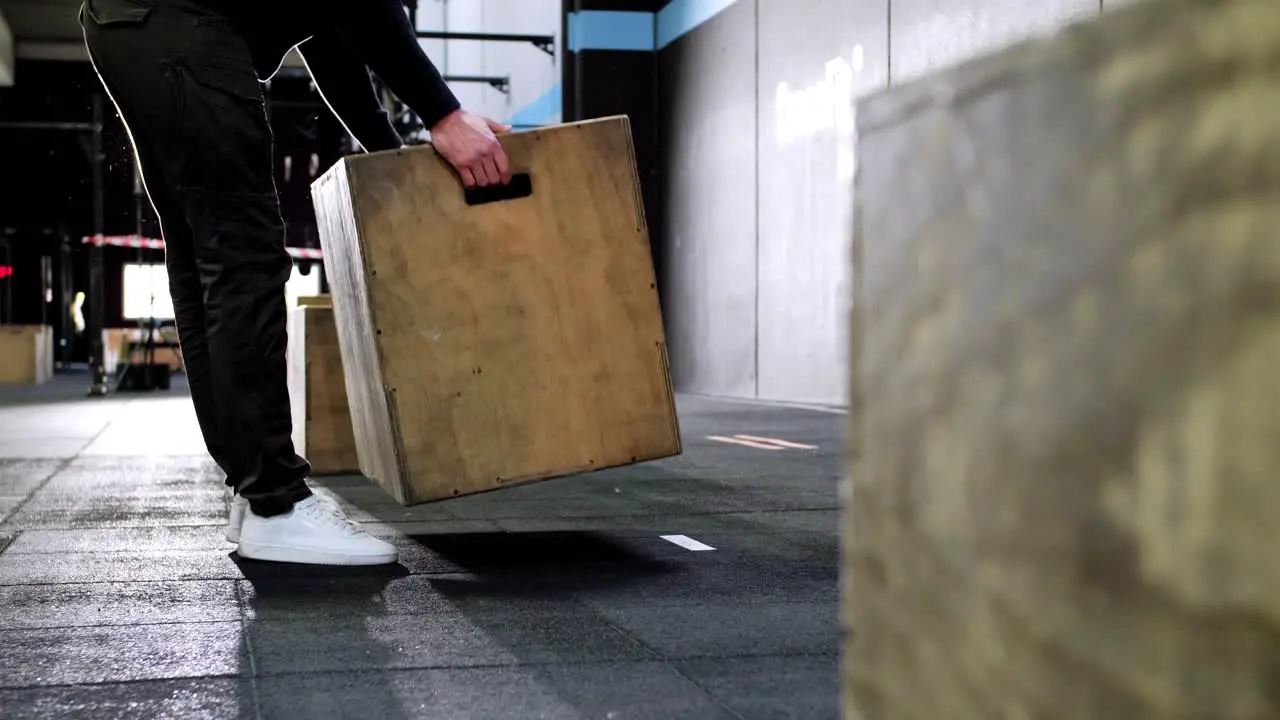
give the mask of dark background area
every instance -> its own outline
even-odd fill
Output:
[[[18,61],[16,72],[24,79],[14,87],[0,90],[0,153],[4,179],[0,194],[0,266],[12,266],[12,277],[0,280],[0,322],[54,325],[59,345],[65,331],[61,319],[71,311],[67,305],[76,292],[89,292],[88,247],[82,239],[94,234],[91,134],[84,130],[14,126],[19,123],[58,124],[92,124],[94,95],[102,93],[101,85],[88,62]],[[351,149],[345,131],[313,88],[306,74],[279,74],[266,88],[272,127],[275,134],[277,179],[290,246],[319,247],[309,192],[311,153],[318,154],[317,176]],[[160,237],[158,224],[145,196],[140,206],[135,197],[133,159],[125,129],[104,94],[106,121],[103,132],[104,174],[104,234]],[[104,248],[104,323],[106,328],[133,326],[122,316],[123,264],[134,262],[163,262],[164,251],[108,247]],[[58,359],[84,363],[89,358],[87,337],[74,336],[67,358],[59,352]],[[42,259],[47,257],[52,281],[52,302],[42,302]],[[292,157],[292,168],[287,178],[284,173],[285,157]],[[83,310],[87,319],[90,311],[88,298]]]

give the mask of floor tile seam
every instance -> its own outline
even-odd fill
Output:
[[[251,581],[245,575],[213,575],[196,577],[157,579],[135,579],[52,581],[24,582],[10,582],[0,579],[0,588],[15,587],[38,587],[72,585],[92,585],[193,582]],[[415,572],[411,571],[397,579],[408,577],[436,578],[447,579],[462,576],[470,576],[476,574],[463,569],[454,569],[445,571]],[[581,569],[593,569],[604,563],[594,563],[575,566]],[[15,554],[14,557],[26,557],[21,554]]]
[[[142,492],[136,492],[125,489],[125,483],[120,483],[120,487],[99,487],[87,486],[83,488],[45,488],[41,500],[62,501],[73,500],[80,503],[111,500],[132,501],[162,500],[168,501],[210,500],[214,499],[222,501],[224,494],[215,490],[195,490],[186,488],[173,490],[150,490]],[[142,487],[160,488],[158,485],[146,485]],[[127,486],[136,489],[138,484]]]
[[[69,552],[65,550],[30,550],[20,549],[9,554],[13,556],[46,556],[57,555],[64,556],[73,555],[103,557],[130,556],[137,556],[140,551],[135,549],[131,550],[124,549],[120,550],[80,550]],[[218,552],[226,548],[211,548],[174,549],[143,551],[142,552],[172,555],[205,552],[209,551]]]
[[[436,617],[456,619],[454,611],[471,615],[492,617],[504,615],[517,615],[522,611],[513,609],[485,609],[472,607],[467,609],[425,610],[417,610],[386,612],[353,616],[349,614],[335,615],[320,613],[298,613],[292,616],[286,615],[270,617],[261,617],[242,615],[242,619],[246,625],[251,626],[259,624],[286,624],[341,619],[364,621],[374,619],[397,618],[431,618]],[[580,618],[584,612],[591,612],[592,608],[580,605],[577,601],[569,600],[561,604],[565,605],[541,614],[542,619],[549,615],[561,615],[572,618]],[[607,624],[601,617],[601,624]]]
[[[250,698],[251,706],[255,720],[262,720],[265,716],[262,707],[262,696],[259,685],[259,679],[256,674],[247,680],[250,688]]]
[[[366,667],[326,670],[285,670],[252,675],[223,673],[208,675],[178,675],[166,677],[74,683],[55,683],[32,685],[0,685],[0,691],[20,691],[64,690],[81,688],[94,689],[102,687],[226,680],[250,683],[256,694],[258,681],[314,676],[333,676],[375,673],[386,674],[407,674],[428,671],[473,671],[546,667],[575,668],[611,666],[647,666],[670,667],[669,663],[659,658],[645,659],[600,659],[494,662],[473,664],[378,667]],[[260,708],[254,707],[261,714]]]
[[[407,610],[355,616],[348,614],[332,614],[299,612],[293,615],[262,617],[255,616],[243,606],[239,605],[235,616],[222,619],[182,620],[169,620],[21,626],[0,628],[0,635],[62,630],[122,629],[148,627],[240,624],[247,640],[250,636],[249,629],[258,624],[285,624],[344,618],[350,620],[362,620],[389,618],[423,618],[451,616],[451,610]],[[585,612],[591,612],[592,608],[572,599],[567,600],[543,615],[560,615],[577,618]],[[510,615],[520,611],[515,610],[495,609],[491,610],[471,608],[474,613],[480,615]],[[608,625],[613,630],[618,630],[603,618],[598,618],[602,624]],[[252,642],[248,649],[252,651]]]
[[[330,670],[288,670],[260,672],[254,677],[260,680],[269,680],[283,677],[369,673],[395,673],[446,670],[467,671],[472,670],[558,667],[596,667],[601,666],[648,665],[673,667],[677,663],[684,662],[714,660],[747,660],[811,658],[839,658],[839,650],[828,653],[801,651],[796,652],[742,653],[723,653],[704,655],[667,655],[656,651],[652,657],[634,658],[585,658],[578,660],[559,658],[552,660],[529,660],[515,659],[497,662],[457,663],[400,664],[395,666],[359,667]]]
[[[623,612],[629,612],[649,610],[678,611],[709,607],[713,608],[731,605],[736,608],[745,605],[754,607],[788,605],[828,605],[839,606],[838,598],[828,603],[817,601],[794,603],[780,603],[768,600],[752,600],[733,602],[718,602],[717,599],[726,600],[742,597],[726,592],[713,597],[710,602],[706,597],[686,600],[663,600],[659,601],[621,600],[615,602],[597,601],[591,604],[592,608]]]
[[[535,519],[555,520],[571,519],[576,520],[581,519],[590,520],[599,518],[614,519],[686,518],[719,517],[741,515],[747,515],[757,513],[797,513],[826,512],[841,509],[837,506],[830,508],[823,507],[817,508],[809,507],[781,510],[770,509],[758,510],[733,510],[698,512],[662,513],[645,513],[609,516],[557,516]],[[498,518],[503,520],[520,519],[533,519],[535,518]]]
[[[36,556],[55,555],[85,555],[106,556],[131,555],[141,552],[167,554],[183,554],[222,550],[224,547],[208,547],[144,550],[133,549],[81,550],[69,551],[65,549],[22,549],[11,551],[10,555]],[[794,535],[828,535],[838,538],[840,533],[822,530],[787,528],[709,528],[705,530],[685,530],[690,532],[711,536],[763,536],[768,537]],[[603,528],[594,529],[582,528],[577,530],[583,532],[595,532],[624,539],[635,539],[659,537],[671,529],[656,527],[651,529],[620,531]],[[379,536],[392,538],[431,537],[431,533],[411,533],[400,536],[374,533]],[[18,534],[40,532],[39,530],[13,528],[15,540]],[[526,531],[501,529],[504,534],[519,534],[525,532],[543,532],[535,530]],[[222,528],[223,524],[203,527]],[[445,536],[452,533],[438,533]]]
[[[196,577],[157,579],[132,579],[12,582],[0,579],[0,588],[13,587],[34,587],[76,585],[100,585],[153,583],[249,581],[248,577],[241,575],[212,575]],[[473,576],[493,568],[478,567],[469,570],[462,568],[435,571],[419,572],[411,571],[397,579],[413,577],[444,579]],[[602,561],[575,565],[575,569],[585,570],[607,568],[612,563]],[[658,557],[662,562],[685,557],[686,556],[675,552]],[[11,553],[10,557],[31,557],[22,553]],[[615,570],[613,574],[627,574],[627,569]],[[722,568],[726,566],[722,561],[715,566]],[[569,593],[576,592],[571,588],[561,591]]]
[[[509,516],[478,518],[457,518],[461,520],[486,520],[490,521],[539,520],[551,521],[560,520],[607,520],[630,519],[691,518],[718,517],[746,514],[754,512],[770,512],[774,513],[789,512],[826,512],[837,511],[842,509],[839,503],[831,506],[776,509],[722,511],[702,513],[658,513],[642,515],[629,514],[625,515],[558,515],[549,517],[545,516]],[[371,523],[384,521],[361,521]]]
[[[756,608],[763,607],[778,608],[812,606],[827,606],[838,605],[838,601],[826,602],[804,601],[759,601],[744,603],[740,601],[730,601],[736,596],[724,595],[724,602],[694,602],[689,604],[696,607],[704,607],[712,609],[724,609],[730,607],[737,608],[745,606]],[[625,604],[611,604],[607,606],[613,609],[630,611],[641,610],[665,610],[668,606],[644,604],[631,605]]]
[[[259,674],[256,679],[265,680],[311,676],[355,675],[372,673],[391,674],[405,674],[427,671],[473,671],[530,668],[576,668],[613,666],[663,666],[668,664],[660,658],[642,658],[638,659],[622,658],[607,659],[587,658],[576,660],[560,658],[552,660],[519,660],[462,664],[399,665],[392,667],[360,667],[341,669],[307,670],[282,670]]]
[[[827,652],[808,650],[756,652],[727,652],[707,654],[690,654],[668,655],[663,657],[664,661],[672,664],[708,661],[766,660],[771,659],[784,660],[805,658],[814,659],[837,659],[841,657],[842,651],[838,648]]]
[[[573,668],[611,666],[664,666],[679,671],[674,664],[682,662],[713,660],[824,658],[839,657],[839,652],[826,653],[796,652],[788,653],[727,654],[699,656],[676,656],[647,659],[601,659],[495,662],[474,664],[353,668],[333,670],[289,670],[248,676],[241,673],[219,673],[204,675],[182,675],[76,683],[58,683],[15,685],[0,685],[0,692],[9,691],[17,692],[99,688],[103,687],[227,680],[241,682],[310,676],[350,675],[371,673],[404,674],[427,671],[469,671],[547,667]]]
[[[168,579],[108,580],[82,580],[58,582],[8,583],[0,582],[0,588],[21,587],[45,587],[78,586],[129,585],[155,584],[194,583],[220,583],[246,581],[246,577],[242,576],[228,577],[188,578]]]
[[[206,524],[161,525],[148,524],[136,525],[83,526],[10,526],[0,523],[0,531],[43,533],[153,529],[157,530],[219,528],[225,527],[225,522],[214,522]],[[621,518],[644,520],[695,520],[701,518],[712,518],[748,514],[750,510],[728,513],[637,516],[562,516],[553,518],[507,517],[483,521],[487,522],[518,521],[571,521],[614,520]],[[756,534],[763,535],[783,535],[797,532],[797,530],[784,528],[772,529],[725,528],[715,530],[719,534],[729,536]],[[840,512],[844,508],[836,506],[816,508],[799,508],[787,510],[763,510],[755,512],[785,513],[797,513]],[[66,554],[66,550],[51,550],[43,551],[25,550],[9,553],[15,555],[41,555]],[[433,521],[388,521],[370,520],[356,522],[367,525],[386,525],[396,523],[429,523]],[[135,550],[116,550],[112,551],[94,551],[94,554],[120,554],[138,552]],[[499,524],[495,529],[501,532],[515,534],[527,531],[503,528]],[[204,549],[157,551],[181,553],[200,552]],[[607,532],[608,528],[582,528],[579,530]],[[625,533],[621,537],[647,537],[647,535]],[[421,535],[429,536],[433,533],[403,533],[407,536]],[[814,530],[802,530],[801,532],[819,533],[824,531]],[[464,520],[474,522],[480,520],[472,518]],[[655,533],[660,532],[660,528],[654,528]]]
[[[593,608],[591,613],[595,616],[604,624],[631,641],[652,655],[656,660],[661,661],[665,660],[664,653],[643,640],[643,639],[621,627],[619,623],[615,622],[609,618],[598,608]]]
[[[709,697],[724,711],[741,720],[744,716],[732,708],[715,692],[679,667],[680,663],[695,661],[716,660],[741,660],[774,659],[784,660],[800,658],[820,658],[825,659],[839,656],[839,652],[833,653],[777,653],[758,655],[712,656],[707,657],[668,659],[666,662],[676,674],[700,690]]]
[[[41,587],[67,585],[99,585],[129,583],[141,583],[148,582],[152,583],[198,581],[205,581],[212,582],[245,579],[243,575],[236,576],[211,576],[174,579],[154,580],[82,580],[71,582],[60,581],[12,582],[0,579],[0,588],[25,587]],[[27,557],[20,555],[15,555],[12,557]]]
[[[745,720],[744,716],[740,713],[732,708],[716,694],[695,679],[686,674],[673,662],[667,661],[666,663],[673,673],[697,689],[716,706],[729,715],[740,720]]]
[[[216,681],[248,682],[253,679],[239,674],[220,673],[209,675],[178,675],[162,677],[153,677],[122,680],[108,680],[84,682],[47,683],[20,685],[0,685],[0,692],[19,692],[87,689],[98,689],[117,686],[152,685],[187,682]]]
[[[38,482],[34,488],[28,492],[26,496],[5,514],[0,517],[0,528],[3,528],[12,518],[16,517],[38,492],[42,489],[74,460],[75,456],[60,459],[54,468],[48,475]]]
[[[385,525],[406,524],[429,524],[433,522],[489,522],[523,520],[553,521],[564,520],[582,521],[632,519],[636,520],[721,517],[763,513],[775,514],[784,513],[810,513],[840,511],[844,508],[838,502],[830,506],[813,507],[750,509],[698,512],[660,513],[632,513],[613,515],[557,515],[551,516],[529,515],[489,517],[475,517],[453,516],[443,519],[430,518],[389,520],[385,519],[356,519],[356,523]],[[225,524],[225,520],[214,520],[207,523],[200,522],[175,524],[77,525],[44,525],[25,529],[48,531],[67,531],[133,529],[143,528],[172,529],[215,527]]]
[[[259,720],[264,717],[258,680],[259,675],[256,656],[249,627],[249,621],[245,614],[245,600],[241,582],[235,582],[233,593],[240,626],[244,652],[249,664],[250,678],[250,698],[254,717]]]
[[[72,625],[49,625],[0,628],[0,636],[39,633],[50,631],[121,629],[190,626],[234,625],[243,625],[243,618],[238,616],[224,619],[208,620],[176,620],[145,622],[113,623],[82,624]]]
[[[233,593],[235,608],[245,645],[245,650],[249,658],[251,677],[257,677],[256,659],[248,625],[258,619],[250,620],[246,613],[246,602],[241,582],[233,582]]]
[[[243,574],[229,575],[213,575],[154,579],[146,578],[128,579],[83,579],[27,582],[6,582],[0,578],[0,587],[81,586],[181,583],[192,582],[216,583],[225,582],[253,582]],[[472,579],[494,568],[490,566],[478,566],[474,568],[458,568],[419,572],[406,569],[406,574],[390,579],[394,580],[412,577],[443,580],[460,579]],[[303,582],[322,579],[359,579],[360,575],[342,576],[305,575],[283,580]],[[597,569],[612,564],[606,561],[574,564],[573,569]],[[670,555],[662,555],[659,560],[686,557],[672,551]],[[26,557],[28,553],[9,553],[13,557]],[[573,592],[572,589],[556,590],[551,592]],[[621,569],[616,572],[625,574],[627,570]],[[93,552],[83,554],[87,556],[94,556]],[[523,581],[524,577],[511,579]]]
[[[225,519],[221,522],[210,523],[206,525],[165,525],[161,524],[123,525],[106,525],[56,526],[22,523],[0,523],[0,529],[21,530],[28,532],[44,532],[73,533],[83,531],[124,530],[161,529],[183,529],[216,528],[225,527]]]

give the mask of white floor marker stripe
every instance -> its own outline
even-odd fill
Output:
[[[695,540],[684,535],[665,535],[660,537],[665,540],[691,551],[707,551],[714,550],[715,548]]]
[[[738,439],[720,436],[708,436],[707,439],[721,442],[774,451],[783,449],[778,446],[759,443],[748,440]]]
[[[769,443],[788,448],[801,449],[819,449],[814,445],[796,443],[774,438],[769,438],[739,434],[734,436],[734,438],[761,443]]]

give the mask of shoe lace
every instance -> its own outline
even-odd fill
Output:
[[[347,517],[340,505],[333,499],[320,494],[316,494],[317,502],[311,503],[306,506],[304,511],[310,519],[321,525],[344,533],[349,536],[359,534],[361,531],[357,523]]]

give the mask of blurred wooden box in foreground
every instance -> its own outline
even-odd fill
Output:
[[[1036,718],[1040,720],[1251,720],[1280,717],[1280,564],[1276,553],[1280,511],[1280,178],[1280,20],[1274,0],[1169,0],[1142,3],[865,99],[859,106],[858,211],[853,440],[843,552],[846,716],[864,720]]]
[[[671,456],[681,451],[660,308],[628,120],[607,118],[503,136],[515,178],[498,197],[475,197],[465,192],[453,170],[428,146],[345,158],[314,183],[313,195],[339,336],[361,470],[404,505],[461,496],[526,482]]]

